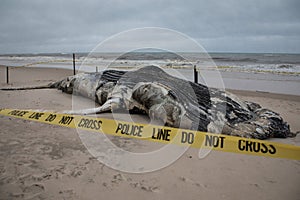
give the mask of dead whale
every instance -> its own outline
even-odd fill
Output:
[[[84,96],[94,100],[101,105],[97,108],[78,111],[71,111],[70,114],[87,114],[121,110],[123,109],[148,114],[150,119],[163,121],[166,126],[186,128],[194,130],[205,131],[250,138],[263,139],[274,137],[284,138],[294,136],[291,132],[289,126],[278,113],[265,108],[255,103],[242,101],[236,96],[228,92],[221,91],[214,88],[209,88],[204,85],[195,83],[174,77],[168,74],[158,67],[154,66],[147,66],[134,71],[128,71],[108,70],[97,73],[84,73],[68,77],[51,85],[51,87],[57,88],[67,93]]]
[[[87,114],[126,110],[131,112],[147,114],[151,120],[157,120],[163,122],[166,126],[218,133],[249,138],[264,139],[275,137],[281,138],[292,137],[296,135],[290,131],[289,126],[278,113],[262,107],[258,104],[240,100],[236,95],[213,88],[209,88],[204,85],[177,78],[166,73],[160,68],[156,66],[147,66],[133,71],[107,70],[102,72],[92,73],[83,73],[72,76],[46,86],[49,88],[56,88],[66,93],[80,95],[92,99],[101,106],[95,108],[76,111],[66,111],[66,113],[73,114]]]

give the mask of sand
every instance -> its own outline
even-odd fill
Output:
[[[114,170],[101,163],[91,155],[82,143],[75,129],[72,129],[2,116],[0,118],[0,199],[146,199],[268,199],[299,199],[300,193],[299,187],[300,181],[300,161],[279,159],[213,151],[203,159],[198,158],[198,149],[189,149],[174,163],[164,168],[154,172],[138,174],[126,173]],[[53,89],[46,89],[42,90],[18,91],[0,91],[0,108],[13,108],[59,110],[67,110],[72,108],[72,96]],[[280,113],[291,126],[292,131],[300,130],[299,118],[300,114],[300,96],[242,91],[231,91],[243,99],[253,101]],[[66,70],[30,68],[15,68],[10,71],[10,86],[39,85],[57,80],[68,75],[72,75],[72,71]],[[157,148],[153,143],[149,144],[131,139],[112,138],[115,143],[130,151],[136,151],[140,152],[153,148]],[[278,142],[300,145],[300,135],[294,138],[282,139],[272,139]],[[5,80],[5,68],[0,66],[0,87],[7,87]],[[133,116],[136,120],[145,121],[145,117]],[[109,113],[101,116],[112,118]],[[92,102],[83,102],[86,106]]]

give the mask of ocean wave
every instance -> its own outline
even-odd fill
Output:
[[[300,67],[299,65],[281,64],[274,65],[268,64],[261,65],[263,64],[259,65],[238,65],[232,66],[234,65],[228,66],[218,66],[218,70],[223,71],[232,72],[236,72],[255,73],[268,73],[286,75],[300,75]]]

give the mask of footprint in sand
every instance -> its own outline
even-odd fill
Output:
[[[103,186],[108,188],[114,186],[112,185],[117,185],[123,182],[126,182],[126,184],[129,184],[132,188],[137,189],[139,189],[148,192],[152,192],[156,193],[160,192],[160,191],[159,187],[155,186],[152,185],[154,184],[149,183],[144,180],[136,182],[134,181],[130,178],[125,177],[123,174],[118,173],[118,174],[113,175],[112,179],[110,183],[111,184],[109,184],[105,182],[104,181]]]
[[[34,183],[36,184],[33,184],[29,186],[25,186],[25,188],[23,190],[24,193],[30,193],[35,194],[43,192],[45,189],[43,185],[38,183]]]
[[[65,190],[59,191],[59,194],[62,195],[63,199],[74,199],[75,192],[73,191],[75,190],[70,189],[69,190]]]
[[[130,186],[134,188],[138,188],[147,192],[152,192],[156,193],[160,192],[160,191],[159,187],[155,186],[150,186],[143,184],[145,183],[138,182],[134,182],[136,183],[130,183]]]
[[[191,179],[181,176],[180,175],[179,180],[185,182],[185,183],[189,183],[198,187],[206,188],[209,186],[207,184],[199,183],[195,181],[194,181]]]

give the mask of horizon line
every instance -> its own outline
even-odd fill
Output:
[[[124,54],[129,53],[196,53],[219,54],[300,54],[300,52],[245,52],[227,51],[213,51],[201,52],[183,51],[170,52],[166,51],[142,51],[124,52],[111,52],[107,51],[109,52],[93,52],[94,53],[105,54],[112,53],[120,54],[120,53]],[[67,54],[88,54],[92,52],[89,52],[79,51],[77,52],[42,52],[38,53],[34,52],[28,53],[0,53],[1,56],[20,55],[43,55],[60,54],[64,55],[63,54],[69,55]]]

